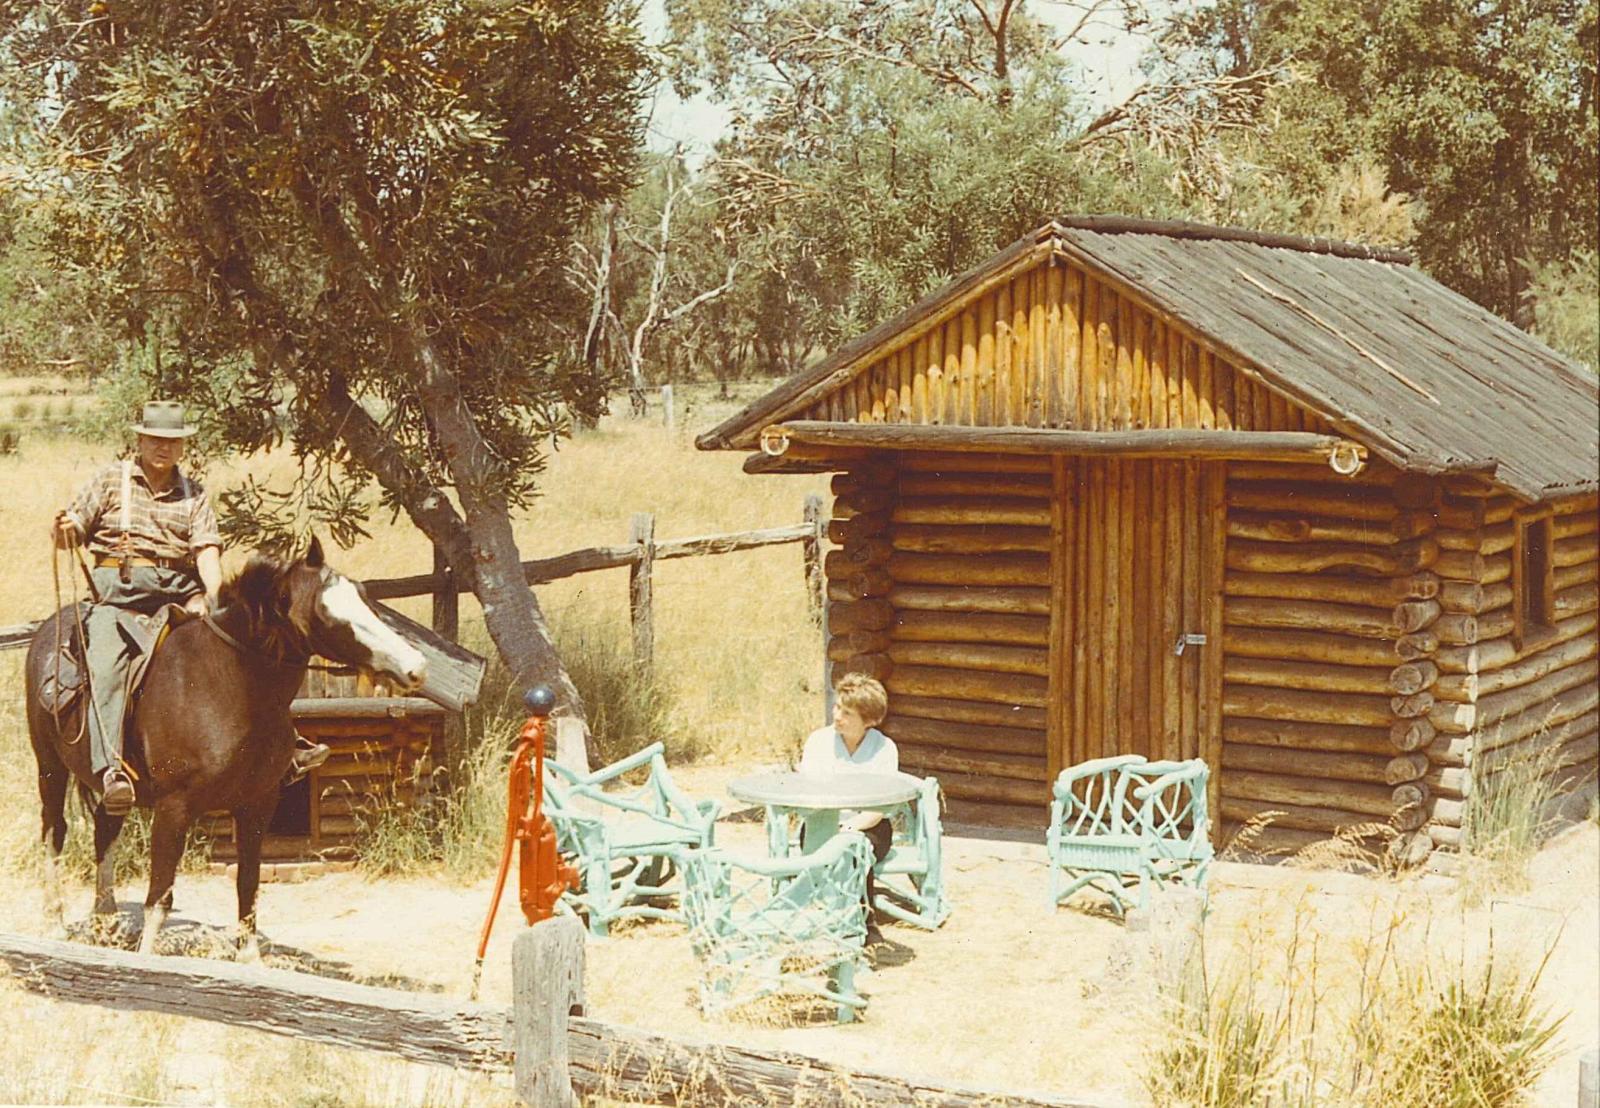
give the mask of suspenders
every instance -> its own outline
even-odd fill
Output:
[[[131,516],[132,474],[133,460],[128,458],[121,462],[120,492],[121,496],[118,523],[120,531],[116,546],[120,563],[119,574],[124,585],[131,581],[131,569],[128,560],[131,556]],[[180,472],[179,477],[183,497],[187,500],[193,500],[193,490],[188,476]]]
[[[131,475],[133,463],[132,458],[124,458],[121,464],[121,476],[119,524],[120,531],[119,542],[119,575],[123,584],[127,585],[131,580],[131,569],[128,560],[131,555]]]

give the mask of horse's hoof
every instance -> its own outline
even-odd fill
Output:
[[[239,963],[251,964],[260,963],[261,955],[258,943],[255,938],[251,936],[239,949],[236,959]]]

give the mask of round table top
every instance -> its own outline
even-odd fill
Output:
[[[917,796],[921,787],[920,779],[906,774],[873,772],[807,773],[788,771],[768,771],[734,779],[727,787],[729,794],[741,801],[792,808],[827,809],[855,809],[885,806],[909,801]]]

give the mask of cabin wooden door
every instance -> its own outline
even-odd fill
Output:
[[[1152,759],[1206,757],[1212,769],[1213,795],[1219,769],[1222,669],[1222,588],[1226,517],[1224,463],[1093,457],[1057,458],[1052,566],[1052,612],[1049,771],[1052,781],[1061,768],[1099,757],[1135,752]]]

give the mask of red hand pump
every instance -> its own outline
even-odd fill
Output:
[[[477,949],[471,994],[476,999],[483,961],[509,869],[513,843],[519,848],[519,902],[528,925],[550,918],[562,893],[577,884],[577,869],[563,862],[559,854],[554,825],[542,811],[545,751],[548,716],[554,705],[554,694],[548,686],[538,685],[523,697],[531,714],[521,731],[510,765],[507,828],[492,898]]]

